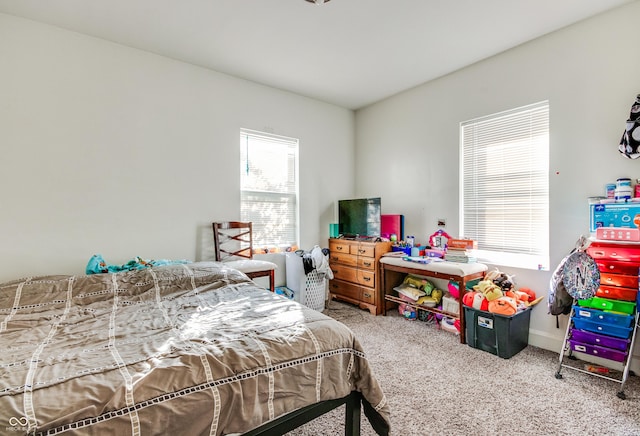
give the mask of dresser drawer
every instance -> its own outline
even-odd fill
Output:
[[[376,269],[375,268],[375,259],[367,257],[356,257],[357,265],[360,268],[372,270]]]
[[[329,282],[329,289],[330,293],[348,298],[354,300],[360,301],[362,292],[361,288],[355,284],[334,279]]]
[[[352,283],[339,280],[330,280],[329,289],[332,294],[359,302],[367,303],[372,305],[376,303],[375,298],[375,290]]]
[[[358,270],[357,279],[357,283],[368,287],[375,287],[375,273],[374,271],[362,270]]]
[[[638,290],[634,289],[618,287],[600,286],[596,292],[596,296],[611,299],[627,301],[631,302],[635,302],[636,300]]]
[[[351,244],[350,245],[348,241],[339,240],[335,239],[331,239],[329,242],[329,248],[331,253],[339,253],[350,254],[350,250]]]
[[[363,256],[373,258],[375,257],[375,246],[373,245],[355,244],[350,246],[350,253],[359,256]]]
[[[358,271],[356,268],[342,265],[331,265],[331,267],[333,274],[336,279],[357,283],[358,281]]]
[[[601,273],[617,274],[621,274],[634,276],[638,276],[640,269],[640,263],[632,262],[613,261],[605,259],[596,259],[596,263]]]
[[[344,265],[351,266],[353,267],[358,266],[358,262],[359,260],[357,256],[353,255],[347,253],[330,251],[329,259],[332,270],[334,264],[338,263]]]

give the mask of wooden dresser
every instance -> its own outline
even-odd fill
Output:
[[[329,260],[331,269],[335,278],[329,282],[330,298],[344,301],[355,304],[364,309],[368,309],[373,315],[381,314],[384,310],[385,301],[381,291],[381,280],[379,260],[382,255],[391,250],[391,242],[374,242],[331,238],[329,242],[330,255]]]

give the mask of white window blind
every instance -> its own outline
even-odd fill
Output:
[[[284,247],[297,245],[298,235],[298,140],[249,130],[242,129],[240,136],[241,160],[241,220],[253,222],[254,247]]]
[[[478,242],[478,257],[486,262],[532,269],[548,269],[549,257],[549,194],[548,173],[549,151],[549,107],[548,100],[531,105],[461,123],[461,194],[461,234]]]

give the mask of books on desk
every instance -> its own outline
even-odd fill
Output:
[[[477,257],[473,254],[472,250],[460,249],[453,249],[449,248],[443,257],[446,261],[462,263],[470,263],[477,262]]]

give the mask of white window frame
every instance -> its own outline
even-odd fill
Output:
[[[253,241],[254,249],[261,248],[284,250],[298,245],[299,237],[299,183],[298,171],[299,139],[292,138],[246,129],[240,129],[240,167],[241,221],[249,221],[253,223]]]
[[[530,269],[549,270],[549,101],[536,103],[460,123],[460,234],[475,240],[479,243],[476,255],[480,262]]]

